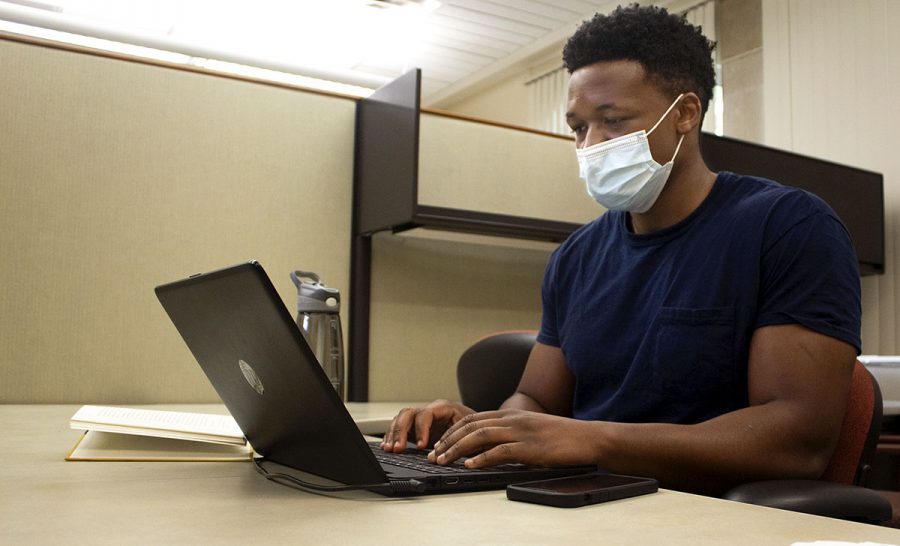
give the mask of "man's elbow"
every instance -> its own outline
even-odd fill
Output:
[[[830,442],[798,449],[791,453],[784,454],[783,460],[784,466],[780,471],[782,479],[806,479],[817,480],[823,475],[831,460],[835,446],[833,442]]]

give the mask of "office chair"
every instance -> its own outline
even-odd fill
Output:
[[[535,344],[537,332],[525,330],[500,332],[488,335],[477,341],[462,354],[457,364],[457,381],[462,403],[477,411],[485,411],[497,409],[516,390],[532,348]]]
[[[822,476],[817,480],[772,480],[748,483],[734,488],[723,495],[725,499],[830,517],[875,524],[884,524],[892,519],[892,507],[887,498],[872,490],[866,488],[877,443],[880,434],[883,405],[880,389],[876,380],[858,360],[854,367],[848,403],[837,446]]]
[[[772,480],[748,483],[734,488],[723,495],[725,499],[854,521],[882,524],[891,520],[892,510],[890,502],[877,492],[865,488],[881,426],[882,398],[877,382],[860,362],[854,366],[850,396],[838,443],[826,470],[819,480]],[[478,411],[497,409],[507,397],[514,393],[536,338],[535,331],[506,331],[485,336],[468,348],[458,360],[457,379],[462,403]]]

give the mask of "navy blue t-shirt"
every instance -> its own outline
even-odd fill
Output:
[[[561,348],[575,380],[573,416],[580,419],[631,422],[697,423],[748,405],[747,367],[750,341],[754,330],[767,325],[798,324],[853,345],[859,353],[861,311],[859,274],[856,256],[846,229],[828,205],[810,193],[763,179],[721,172],[705,201],[688,217],[674,226],[642,236],[628,230],[626,213],[610,211],[576,231],[551,256],[542,285],[543,315],[538,342]]]

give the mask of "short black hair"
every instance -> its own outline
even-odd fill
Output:
[[[683,15],[670,14],[666,9],[654,6],[641,6],[634,3],[625,7],[619,6],[608,15],[596,14],[592,19],[585,21],[569,39],[563,48],[563,61],[569,73],[588,65],[601,61],[632,60],[641,64],[651,82],[659,86],[663,93],[673,98],[684,92],[695,92],[701,100],[703,112],[707,111],[715,82],[715,74],[712,58],[715,43],[703,36],[700,28],[689,24]]]

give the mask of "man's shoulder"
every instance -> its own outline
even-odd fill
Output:
[[[737,174],[728,172],[720,172],[719,176],[726,196],[725,200],[728,206],[736,208],[739,212],[751,214],[753,213],[762,214],[773,219],[779,218],[800,220],[818,213],[836,217],[830,206],[817,196],[803,189],[782,184],[773,180],[754,176]]]
[[[718,175],[718,180],[726,194],[733,197],[735,201],[740,203],[753,202],[772,202],[806,192],[797,188],[784,185],[774,180],[755,176],[722,171]]]

